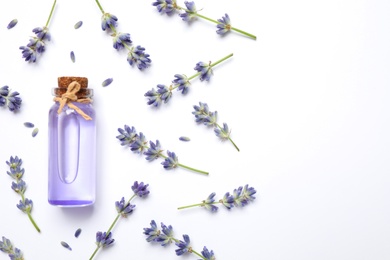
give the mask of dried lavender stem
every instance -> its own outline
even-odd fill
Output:
[[[216,20],[209,18],[198,13],[194,13],[187,9],[179,6],[177,6],[179,10],[181,10],[180,9],[191,13],[199,17],[214,23],[218,24],[220,23]],[[245,35],[255,40],[258,38],[254,35],[239,29],[234,27],[230,27],[230,29]]]
[[[50,14],[46,23],[45,27],[48,27],[48,25],[51,19],[54,9],[54,8],[56,4],[56,0],[54,0],[54,2],[52,6]]]

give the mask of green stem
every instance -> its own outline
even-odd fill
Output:
[[[194,207],[200,206],[204,206],[204,203],[196,203],[198,204],[194,204],[185,206],[178,207],[178,210],[189,208]]]
[[[229,135],[228,139],[234,146],[237,150],[238,151],[240,151],[238,147],[237,146],[230,137]],[[223,128],[218,124],[216,124],[219,129],[222,130]]]
[[[41,232],[40,229],[32,217],[30,212],[27,212],[27,214],[31,222],[34,226],[36,230],[40,233]]]
[[[177,7],[178,10],[183,10],[190,13],[195,15],[199,17],[214,23],[217,24],[218,24],[221,23],[216,20],[209,18],[198,13],[191,12],[191,11],[185,8],[178,6]],[[247,32],[234,27],[230,26],[230,29],[245,35],[255,40],[258,38],[254,35]]]
[[[100,248],[98,245],[89,259],[90,260],[92,260]]]
[[[204,171],[196,169],[197,168],[193,168],[180,163],[177,163],[177,166],[193,171],[206,175],[210,174],[209,173],[209,172]],[[160,153],[159,155],[163,158],[165,159],[169,157],[165,155]],[[143,146],[147,149],[149,149],[149,147],[147,146]]]
[[[209,173],[205,171],[199,170],[188,166],[178,163],[177,164],[177,165],[183,168],[185,168],[189,170],[193,171],[206,175],[210,174]]]
[[[254,35],[246,32],[234,27],[231,27],[231,30],[233,30],[245,35],[255,40],[258,38]]]
[[[99,8],[104,15],[104,11],[99,1],[97,0],[96,1],[96,2]]]
[[[56,3],[56,0],[54,0],[54,2],[52,6],[50,14],[46,23],[45,27],[48,27],[48,25],[51,19]]]

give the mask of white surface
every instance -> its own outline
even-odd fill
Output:
[[[152,66],[143,72],[126,64],[126,53],[117,53],[112,47],[111,38],[99,28],[101,14],[94,1],[58,1],[50,26],[52,40],[36,65],[23,62],[18,47],[27,44],[32,28],[45,25],[52,1],[28,1],[0,1],[0,33],[2,38],[0,52],[0,83],[20,92],[23,102],[21,112],[16,114],[0,108],[1,136],[0,163],[0,236],[6,236],[25,253],[25,259],[88,259],[94,250],[95,232],[108,229],[116,214],[114,202],[131,194],[131,185],[136,180],[149,183],[151,193],[148,198],[133,200],[138,207],[129,218],[120,220],[114,231],[115,245],[98,253],[96,259],[176,259],[174,244],[166,249],[146,242],[143,230],[152,219],[172,225],[177,237],[188,233],[195,249],[200,252],[204,245],[213,250],[218,260],[253,259],[282,260],[289,259],[390,259],[389,163],[390,149],[389,124],[390,72],[390,2],[385,0],[275,1],[213,1],[197,0],[196,5],[204,15],[217,19],[227,12],[235,26],[258,36],[256,42],[233,32],[222,38],[218,36],[212,23],[200,20],[188,25],[175,16],[160,15],[149,1],[101,1],[103,8],[119,18],[119,31],[130,32],[134,45],[142,45],[151,56]],[[98,173],[97,200],[94,207],[67,209],[50,206],[47,202],[47,114],[52,103],[51,88],[56,86],[58,76],[87,76],[95,93],[94,105],[98,116]],[[133,126],[150,140],[160,139],[164,149],[175,151],[182,163],[211,172],[207,177],[181,169],[166,172],[159,162],[148,163],[144,158],[122,148],[116,138],[118,128],[126,124]],[[144,93],[159,84],[169,84],[176,72],[191,75],[197,61],[215,61],[233,52],[233,57],[215,68],[214,75],[209,83],[193,80],[189,94],[185,96],[176,91],[171,101],[157,110],[147,106]],[[257,199],[245,208],[221,209],[214,215],[201,208],[177,211],[178,206],[200,202],[214,191],[220,199],[226,192],[248,183],[257,189]],[[25,195],[34,201],[33,216],[42,230],[41,235],[36,232],[26,216],[14,206],[20,198],[10,189],[11,182],[5,162],[12,155],[22,157],[28,188]],[[194,122],[192,107],[200,101],[208,103],[212,110],[218,110],[220,123],[227,122],[232,129],[232,138],[241,149],[238,153],[230,143],[221,143],[211,130]],[[33,122],[41,130],[35,138],[31,138],[31,130],[22,126],[25,121]],[[13,29],[7,31],[6,26],[14,17],[20,21]],[[110,86],[103,88],[100,83],[108,77],[115,78]],[[60,246],[60,241],[67,241],[74,251],[69,251]],[[79,226],[83,231],[77,240],[72,236]],[[190,136],[191,142],[179,142],[179,136]],[[69,56],[70,50],[75,52],[76,62],[72,63]],[[85,23],[76,31],[73,25],[80,20]],[[182,259],[198,259],[191,255]],[[0,259],[8,259],[2,252]]]

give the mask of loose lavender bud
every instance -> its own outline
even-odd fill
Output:
[[[74,235],[77,239],[78,238],[82,231],[82,229],[80,228],[78,228],[75,233]]]
[[[13,19],[12,22],[11,20],[7,26],[7,29],[10,29],[14,27],[18,22],[18,20],[17,19]]]
[[[74,26],[75,29],[79,29],[82,25],[83,23],[84,22],[81,21],[77,22]]]
[[[179,140],[187,142],[190,141],[190,138],[185,136],[181,136],[179,139]]]
[[[70,57],[72,62],[75,63],[75,55],[73,51],[70,52]]]
[[[38,128],[35,128],[32,133],[32,137],[34,137],[38,134],[39,130]]]
[[[69,245],[69,244],[63,241],[61,241],[61,245],[65,248],[66,248],[71,251],[72,251],[72,249]]]
[[[25,127],[29,128],[33,128],[34,126],[34,124],[29,122],[25,122],[24,125]]]
[[[105,87],[109,85],[113,82],[113,78],[108,78],[102,82],[102,86]]]

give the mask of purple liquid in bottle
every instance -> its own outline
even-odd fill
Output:
[[[87,206],[93,204],[95,200],[96,172],[96,133],[95,112],[91,103],[80,103],[76,101],[70,101],[72,104],[65,104],[62,110],[58,113],[60,105],[59,101],[56,101],[49,111],[49,155],[48,198],[49,204],[66,207],[74,207]],[[92,89],[86,89],[87,79],[75,77],[61,77],[59,80],[59,88],[54,89],[55,96],[60,98],[66,91],[66,87],[73,81],[80,81],[82,88],[75,95],[80,99],[90,98],[92,95]],[[76,111],[72,105],[77,106],[84,113],[92,119],[90,120],[86,119]]]

